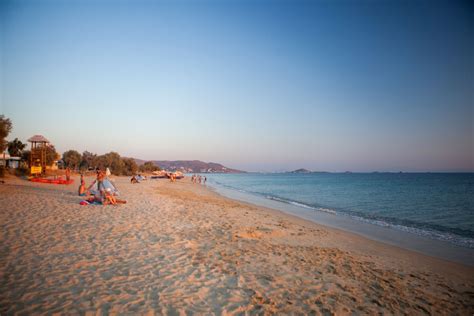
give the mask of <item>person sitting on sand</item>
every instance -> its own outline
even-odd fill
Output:
[[[99,192],[104,189],[105,189],[103,183],[104,178],[105,180],[105,174],[103,171],[99,170],[97,172],[97,176],[95,180],[92,183],[87,189],[87,191],[91,191],[90,190],[97,182],[97,191]]]
[[[87,190],[85,186],[85,182],[83,174],[81,174],[80,183],[80,185],[78,191],[79,196],[85,196],[87,191]]]
[[[134,184],[139,183],[139,182],[136,176],[135,175],[133,176],[132,177],[130,181],[133,185]]]
[[[110,189],[109,189],[101,191],[103,195],[103,199],[102,203],[105,205],[110,205],[108,204],[114,205],[120,204],[124,204],[128,203],[124,200],[117,199],[113,194],[112,194]]]

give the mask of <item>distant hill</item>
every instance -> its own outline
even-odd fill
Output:
[[[180,160],[176,161],[160,160],[150,160],[162,169],[170,171],[181,171],[187,173],[243,173],[246,171],[243,171],[226,167],[218,163],[209,162],[209,163],[197,160]],[[138,159],[134,158],[135,161],[140,165],[146,162],[147,160]]]
[[[302,168],[300,169],[298,169],[293,171],[287,172],[290,173],[311,173],[312,171]]]

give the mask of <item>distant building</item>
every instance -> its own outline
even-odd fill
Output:
[[[4,166],[4,167],[16,169],[17,167],[18,169],[21,159],[20,157],[13,157],[8,154],[8,153],[5,152],[0,155],[0,166]]]

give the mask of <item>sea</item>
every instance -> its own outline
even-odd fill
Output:
[[[358,233],[373,239],[379,240],[407,248],[443,257],[443,248],[449,251],[464,252],[459,261],[474,261],[474,173],[244,173],[240,174],[206,174],[207,184],[223,195],[252,203],[279,209],[300,217]],[[430,239],[441,243],[429,243]],[[416,249],[416,243],[420,243],[420,249]]]

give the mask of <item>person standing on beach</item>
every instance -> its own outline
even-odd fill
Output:
[[[69,167],[67,167],[65,171],[66,180],[69,181],[70,179],[71,171]]]

